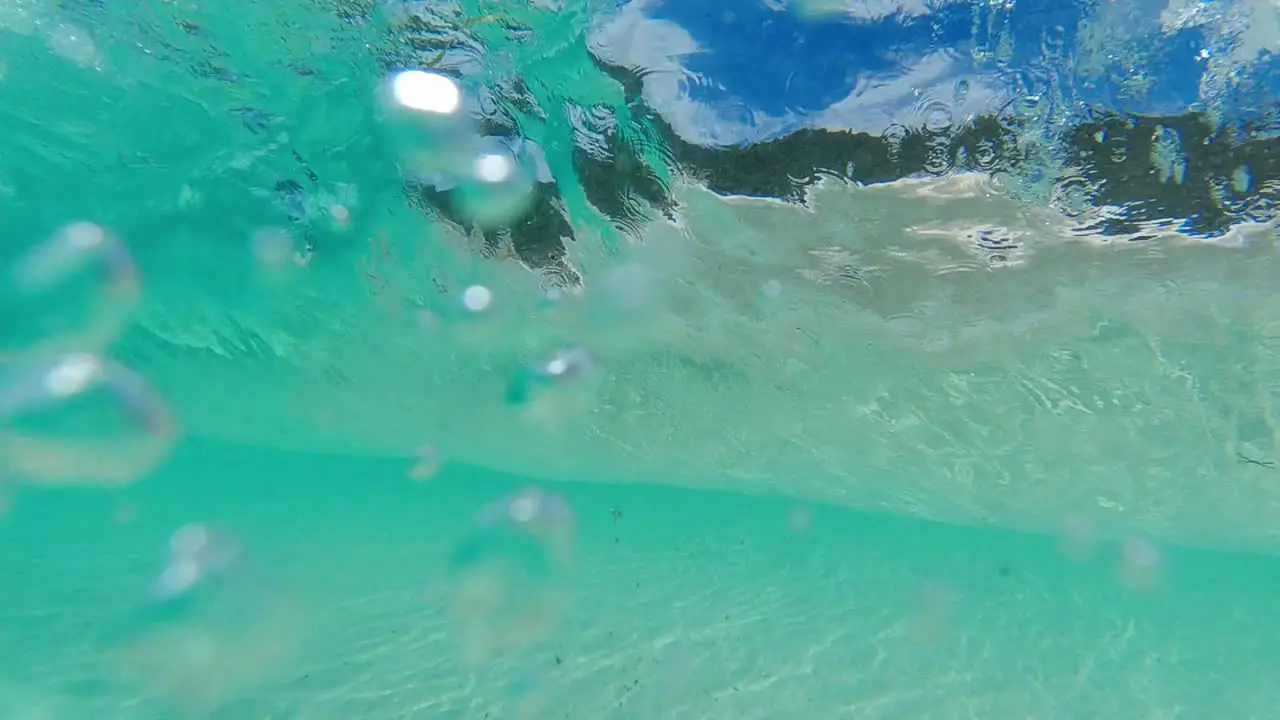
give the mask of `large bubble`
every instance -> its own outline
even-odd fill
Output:
[[[38,484],[126,484],[142,478],[169,454],[175,435],[175,424],[169,409],[143,377],[115,363],[89,353],[70,353],[9,360],[0,365],[0,466],[20,481]]]
[[[96,350],[114,341],[128,321],[141,293],[137,271],[126,246],[102,227],[88,222],[77,222],[65,226],[47,239],[24,252],[7,269],[6,276],[0,279],[0,354],[40,350]]]
[[[489,505],[478,516],[473,531],[457,545],[452,557],[453,584],[452,610],[466,662],[483,662],[504,651],[527,647],[550,636],[568,606],[574,525],[573,511],[561,497],[536,489],[528,489]]]

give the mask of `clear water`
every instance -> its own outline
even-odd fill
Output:
[[[1265,718],[1276,712],[1280,431],[1274,413],[1280,307],[1273,292],[1280,183],[1275,114],[1280,17],[1272,3],[795,3],[170,3],[142,6],[0,0],[0,501],[0,719],[129,718]]]

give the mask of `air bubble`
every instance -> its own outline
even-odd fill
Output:
[[[117,629],[118,666],[124,677],[142,689],[201,717],[265,679],[289,660],[297,646],[299,631],[296,609],[247,571],[242,544],[235,537],[213,526],[201,523],[184,526],[171,535],[164,565],[157,573],[145,600],[124,618]]]
[[[417,482],[424,482],[435,477],[439,470],[440,464],[439,452],[433,445],[421,445],[416,452],[416,459],[409,472],[410,478]]]
[[[218,578],[234,567],[241,554],[240,545],[229,536],[204,524],[190,524],[180,528],[171,535],[169,543],[169,561],[157,580],[155,586],[155,595],[162,600],[175,599],[193,590],[201,583]]]
[[[1237,167],[1232,176],[1232,187],[1235,193],[1243,195],[1249,191],[1252,185],[1252,175],[1248,166],[1241,165]]]
[[[490,309],[493,303],[493,294],[488,288],[482,285],[473,285],[465,288],[462,299],[464,308],[469,311],[474,313],[478,313],[486,311]]]
[[[461,93],[455,82],[451,79],[439,74],[421,71],[404,71],[393,76],[390,82],[392,100],[400,106],[409,110],[426,114],[443,115],[453,115],[461,109]]]
[[[1061,552],[1073,561],[1082,562],[1088,559],[1094,552],[1096,545],[1096,531],[1092,523],[1085,517],[1077,515],[1071,515],[1065,518],[1061,526],[1058,545]]]
[[[477,517],[474,530],[456,546],[452,559],[452,610],[464,657],[468,662],[483,662],[497,653],[527,647],[548,638],[568,606],[575,518],[568,504],[559,496],[537,489],[528,489],[487,506]]]
[[[36,484],[126,484],[142,478],[169,454],[176,431],[168,408],[142,377],[123,367],[90,354],[67,354],[12,362],[0,369],[0,461],[21,480]]]
[[[297,250],[294,239],[288,231],[278,228],[263,228],[254,232],[250,242],[252,255],[258,264],[267,267],[277,267],[288,264],[296,254]]]
[[[525,214],[529,208],[535,187],[535,175],[527,166],[527,162],[510,149],[506,144],[495,138],[486,138],[480,142],[477,152],[453,191],[453,198],[460,213],[480,228],[491,229],[510,224]]]
[[[1127,587],[1134,590],[1150,590],[1157,584],[1161,570],[1161,555],[1159,549],[1149,541],[1141,539],[1129,539],[1124,542],[1121,548],[1118,570],[1121,582]]]
[[[389,76],[380,90],[380,116],[387,134],[404,165],[404,171],[416,180],[449,186],[453,184],[452,179],[466,167],[475,145],[474,129],[463,109],[463,95],[457,83],[446,75],[420,70],[406,70]]]
[[[527,418],[537,423],[555,425],[564,419],[585,411],[591,406],[598,377],[597,367],[592,356],[583,349],[577,348],[557,352],[532,367],[521,370],[512,379],[508,385],[506,397],[508,403],[522,408]]]
[[[115,340],[127,324],[141,294],[138,273],[127,248],[103,228],[90,222],[76,222],[63,227],[48,239],[20,255],[10,267],[7,278],[0,285],[0,355],[17,351],[99,350]]]
[[[48,41],[54,52],[83,67],[92,68],[99,66],[99,55],[93,38],[85,29],[69,24],[58,24],[49,32]]]
[[[953,118],[950,108],[944,103],[937,100],[927,100],[916,108],[916,114],[920,116],[923,129],[931,133],[947,133],[952,129]]]

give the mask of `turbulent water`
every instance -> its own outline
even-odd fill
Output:
[[[288,449],[453,460],[540,478],[729,486],[954,521],[1051,532],[1073,518],[1110,531],[1207,544],[1274,549],[1280,498],[1273,466],[1280,452],[1274,409],[1280,306],[1272,292],[1279,174],[1275,142],[1277,11],[1268,2],[1055,4],[767,3],[728,11],[695,4],[278,3],[117,5],[111,2],[0,3],[0,201],[6,217],[5,249],[16,261],[73,221],[93,222],[126,247],[141,291],[91,275],[71,299],[63,334],[19,325],[9,350],[29,337],[93,339],[155,387],[189,435]],[[405,129],[388,79],[409,68],[455,81],[465,123]],[[498,137],[524,179],[496,186],[451,175],[435,163],[464,135]]]

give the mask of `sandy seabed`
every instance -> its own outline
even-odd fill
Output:
[[[509,642],[467,656],[447,561],[480,506],[522,488],[521,480],[453,466],[428,483],[414,483],[393,463],[187,446],[166,472],[126,494],[24,490],[0,530],[0,716],[22,720],[73,718],[275,718],[300,720],[430,718],[1161,718],[1268,717],[1280,700],[1273,678],[1280,642],[1269,601],[1277,590],[1275,559],[1164,548],[1125,552],[1122,539],[1034,536],[960,528],[769,498],[645,486],[552,485],[576,511],[572,574],[555,588],[574,598],[553,630],[521,637],[513,614],[494,615],[491,631]],[[164,623],[139,624],[123,635],[112,631],[144,595],[164,560],[166,535],[189,521],[215,524],[244,543],[246,568],[229,591]]]

